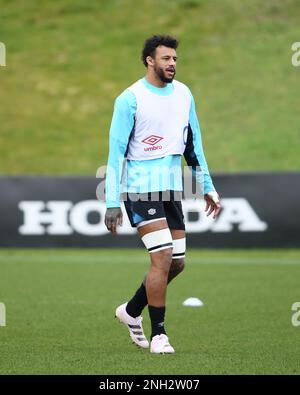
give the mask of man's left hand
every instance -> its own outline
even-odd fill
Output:
[[[214,219],[218,216],[221,210],[221,206],[219,196],[215,190],[204,195],[204,199],[206,200],[206,205],[205,212],[209,212],[207,214],[208,217],[211,213],[214,213],[213,216]]]

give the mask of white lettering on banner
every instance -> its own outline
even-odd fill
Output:
[[[84,235],[93,236],[105,234],[107,230],[104,221],[105,211],[102,206],[97,200],[88,200],[77,203],[70,212],[70,223],[74,230],[79,233]],[[92,212],[98,212],[100,219],[98,223],[92,224],[88,222],[88,214]]]
[[[219,218],[214,223],[211,230],[214,232],[229,232],[233,230],[233,225],[236,224],[239,231],[244,232],[261,232],[266,230],[268,226],[265,222],[261,221],[247,200],[243,198],[228,198],[222,200],[222,204],[223,208]]]
[[[222,198],[222,210],[217,220],[214,220],[212,216],[207,217],[205,210],[206,202],[197,200],[183,200],[182,203],[187,233],[193,233],[209,231],[216,233],[222,232],[227,233],[232,231],[234,227],[233,225],[236,224],[239,231],[244,232],[261,232],[267,230],[267,224],[259,219],[259,218],[247,200],[243,198]],[[194,221],[188,221],[188,214],[193,212],[198,213],[198,220]]]
[[[46,234],[53,235],[69,235],[75,232],[88,236],[98,236],[108,234],[104,221],[106,206],[104,203],[97,200],[85,200],[74,205],[69,201],[50,201],[46,203],[42,201],[23,201],[19,203],[19,208],[24,212],[24,223],[19,228],[19,233],[23,235],[42,235]],[[119,234],[131,234],[135,233],[135,229],[131,228],[128,218],[125,213],[123,220],[124,225],[118,231]],[[88,214],[93,212],[98,212],[100,217],[99,223],[91,224],[88,220]],[[48,210],[48,212],[43,212],[43,210]],[[125,210],[123,206],[123,214]],[[45,226],[47,224],[51,225]]]
[[[46,203],[42,201],[24,201],[19,203],[19,209],[23,211],[24,215],[24,224],[18,228],[21,235],[42,235],[47,233],[51,235],[68,235],[73,233],[72,227],[68,224],[67,215],[72,206],[72,202],[68,201],[50,201]],[[43,212],[43,210],[48,210],[48,212]],[[50,224],[46,227],[44,225],[46,224]]]
[[[212,217],[207,217],[205,210],[206,203],[202,200],[187,199],[182,201],[183,215],[184,213],[186,232],[189,233],[196,233],[209,231],[213,225],[213,221],[214,221]],[[191,221],[189,219],[189,213],[195,213],[198,219]]]
[[[75,232],[88,236],[98,236],[108,234],[104,221],[106,209],[105,203],[97,200],[86,200],[74,204],[69,201],[51,201],[47,202],[39,201],[23,201],[19,203],[19,208],[24,212],[24,223],[18,228],[21,235],[41,235],[45,234],[54,235],[69,235]],[[240,232],[265,232],[268,226],[265,222],[261,221],[247,200],[243,198],[222,198],[222,205],[223,208],[218,218],[214,221],[211,215],[209,218],[204,211],[206,202],[202,200],[187,199],[182,201],[183,210],[185,218],[186,229],[187,233],[202,233],[208,231],[215,233],[228,233],[232,231],[235,225]],[[131,227],[123,205],[122,204],[123,218],[123,226],[118,229],[119,234],[127,235],[136,233],[136,229]],[[88,219],[88,215],[93,212],[99,213],[99,221],[96,223],[90,223]],[[189,213],[196,213],[196,220],[189,219]]]

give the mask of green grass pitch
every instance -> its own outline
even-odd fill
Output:
[[[168,290],[166,327],[172,344],[176,350],[176,355],[152,355],[148,350],[140,350],[131,344],[127,330],[114,317],[115,307],[129,297],[140,283],[148,265],[148,255],[142,250],[9,250],[1,249],[0,254],[0,301],[6,305],[6,326],[0,327],[1,356],[0,361],[0,374],[213,374],[300,374],[299,348],[300,328],[292,325],[292,304],[300,300],[300,250],[265,251],[230,251],[190,250],[187,255],[186,268],[182,275],[171,284]],[[182,307],[182,302],[189,296],[199,297],[204,303],[204,307]],[[150,334],[148,312],[144,311],[144,326],[146,334]]]
[[[1,123],[0,146],[0,170],[6,174],[95,174],[98,167],[107,164],[108,136],[114,100],[125,88],[144,75],[145,68],[140,60],[140,54],[144,40],[155,33],[167,33],[179,38],[177,73],[176,78],[189,86],[193,93],[201,126],[206,157],[212,172],[261,171],[286,171],[299,169],[299,81],[300,67],[293,67],[291,45],[299,40],[299,25],[300,13],[299,0],[214,0],[174,0],[170,1],[152,0],[140,0],[138,8],[135,1],[63,0],[38,2],[34,0],[0,0],[0,40],[7,46],[6,67],[0,68],[0,115]]]

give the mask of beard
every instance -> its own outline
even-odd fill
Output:
[[[176,71],[174,68],[174,73],[172,77],[170,78],[166,76],[163,69],[155,66],[154,69],[155,72],[158,77],[162,82],[167,83],[171,83],[175,77]]]

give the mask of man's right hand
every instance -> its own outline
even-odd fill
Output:
[[[116,234],[116,230],[117,226],[118,225],[122,226],[123,222],[123,215],[121,210],[120,207],[115,207],[117,208],[109,208],[106,210],[105,219],[105,224],[108,230],[109,231],[113,234]]]

